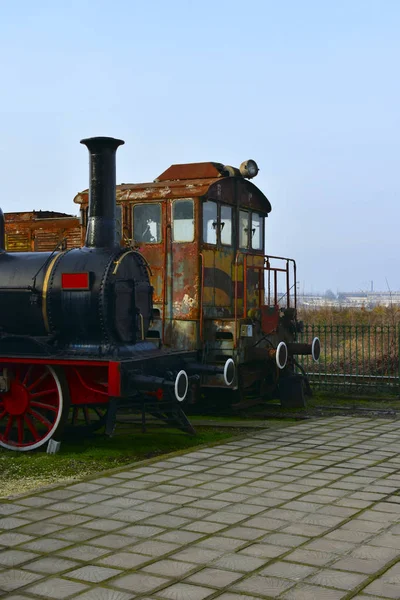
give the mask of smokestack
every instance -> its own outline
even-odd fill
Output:
[[[106,137],[95,137],[81,140],[81,143],[87,146],[90,156],[89,206],[85,246],[91,248],[109,248],[117,245],[116,236],[116,149],[125,142],[118,139]]]
[[[1,208],[0,209],[0,252],[5,250],[5,221],[3,212]]]

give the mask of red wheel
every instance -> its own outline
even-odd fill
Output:
[[[8,369],[10,380],[9,390],[0,395],[0,446],[9,449],[19,451],[28,451],[39,447],[48,441],[64,423],[69,406],[69,395],[63,372],[52,367],[44,365],[22,365],[14,365]]]

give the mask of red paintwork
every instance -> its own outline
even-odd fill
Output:
[[[62,273],[61,280],[62,278],[62,289],[71,290],[89,290],[89,272],[84,272],[82,273]]]
[[[108,395],[114,397],[119,397],[121,394],[121,383],[120,362],[110,362],[108,366]]]
[[[268,306],[262,305],[264,306],[260,306],[261,316],[261,324],[262,332],[267,335],[275,331],[277,331],[279,323],[279,306]]]
[[[0,440],[7,445],[21,448],[34,446],[39,443],[45,438],[56,424],[57,419],[62,408],[60,404],[60,398],[56,384],[50,372],[41,365],[34,366],[17,364],[12,370],[12,377],[9,391],[0,396]]]
[[[35,357],[27,358],[20,358],[0,357],[0,367],[16,364],[23,365],[56,365],[63,366],[67,378],[72,405],[93,404],[100,404],[107,403],[110,396],[116,397],[120,397],[121,391],[120,363],[113,361],[98,361],[39,358]],[[13,398],[13,403],[18,394],[16,389]]]

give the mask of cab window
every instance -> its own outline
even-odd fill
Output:
[[[192,199],[184,200],[176,200],[173,202],[172,215],[172,238],[174,242],[194,242],[194,203]]]
[[[221,244],[226,245],[232,245],[232,209],[230,206],[222,205],[221,206],[220,231]]]
[[[215,245],[217,242],[217,203],[212,201],[207,201],[203,203],[203,241],[206,243]]]
[[[252,248],[256,250],[262,250],[264,246],[264,218],[259,214],[253,212],[252,217],[251,236],[252,234],[251,242]]]
[[[239,215],[239,248],[248,248],[249,244],[249,212],[240,210]]]
[[[152,243],[157,243],[161,242],[161,204],[139,204],[133,206],[133,237],[135,242]]]

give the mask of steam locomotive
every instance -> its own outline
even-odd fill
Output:
[[[74,424],[78,424],[80,413],[89,427],[89,411],[94,411],[109,433],[112,429],[118,403],[123,400],[144,404],[151,400],[156,406],[154,413],[168,420],[174,415],[183,427],[190,431],[190,425],[180,407],[189,390],[205,372],[221,375],[226,386],[232,385],[235,377],[235,363],[230,357],[218,366],[199,364],[197,351],[162,348],[147,336],[153,317],[153,288],[150,282],[150,268],[143,254],[131,247],[121,247],[116,238],[116,202],[115,160],[117,148],[125,142],[114,138],[96,137],[80,141],[89,149],[90,170],[86,235],[83,248],[57,249],[51,252],[6,252],[5,246],[4,216],[0,212],[0,447],[22,451],[35,449],[47,443],[47,453],[57,452],[70,413]]]

